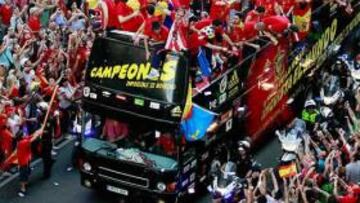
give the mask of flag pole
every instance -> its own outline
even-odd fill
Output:
[[[31,143],[32,142],[39,137],[41,137],[43,133],[43,131],[46,125],[46,123],[49,117],[51,108],[54,102],[55,98],[58,88],[58,86],[55,86],[51,99],[49,104],[49,108],[48,109],[45,117],[42,123],[40,130],[35,131],[31,139]],[[6,166],[8,166],[8,164],[12,159],[16,160],[17,149],[15,149],[13,153],[4,161],[1,167],[1,171],[2,170],[6,169]]]

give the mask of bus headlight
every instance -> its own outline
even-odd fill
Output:
[[[88,172],[91,171],[92,167],[90,164],[91,163],[85,162],[83,165],[83,169]]]
[[[166,186],[163,182],[159,182],[158,184],[157,182],[157,189],[161,191],[162,192],[166,190]]]

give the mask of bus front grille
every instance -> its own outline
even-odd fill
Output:
[[[144,188],[148,188],[149,186],[149,179],[122,172],[118,171],[108,168],[100,166],[98,175],[103,178],[112,181],[117,182],[131,186],[134,186]]]

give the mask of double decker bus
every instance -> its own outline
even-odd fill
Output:
[[[188,193],[193,193],[199,185],[205,184],[209,176],[210,165],[218,147],[225,146],[232,149],[231,143],[236,143],[241,137],[248,136],[256,142],[261,141],[268,132],[272,131],[275,127],[293,119],[304,101],[307,88],[311,85],[311,73],[315,71],[337,52],[338,48],[351,31],[358,28],[360,21],[359,7],[354,1],[354,12],[350,15],[335,11],[330,4],[319,5],[311,14],[313,28],[301,42],[291,43],[288,37],[282,37],[276,45],[269,42],[261,42],[261,50],[244,53],[244,59],[233,65],[203,88],[192,91],[192,102],[217,114],[203,139],[193,142],[186,142],[180,126],[189,93],[189,61],[186,53],[166,53],[158,79],[149,78],[151,67],[150,62],[145,59],[145,50],[143,46],[132,44],[132,33],[117,31],[110,32],[106,37],[100,37],[95,40],[86,73],[83,97],[82,135],[84,139],[81,145],[80,160],[81,183],[84,187],[106,190],[130,198],[133,203],[141,197],[146,198],[146,202],[174,202]]]

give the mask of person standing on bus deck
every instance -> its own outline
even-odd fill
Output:
[[[116,6],[116,15],[119,25],[120,23],[120,28],[124,31],[132,32],[136,32],[139,29],[143,22],[143,18],[139,10],[134,11],[133,9],[126,4],[127,0],[120,0]]]
[[[320,119],[320,112],[316,109],[316,105],[315,101],[311,99],[306,101],[304,106],[304,110],[302,112],[302,121],[303,119],[306,123],[307,130],[311,132],[315,129],[317,128],[319,119]]]
[[[117,18],[117,16],[116,3],[113,1],[115,0],[100,0],[98,7],[102,13],[102,18],[103,16],[102,22],[102,26],[103,30],[107,30],[118,29],[120,28],[120,24]]]

